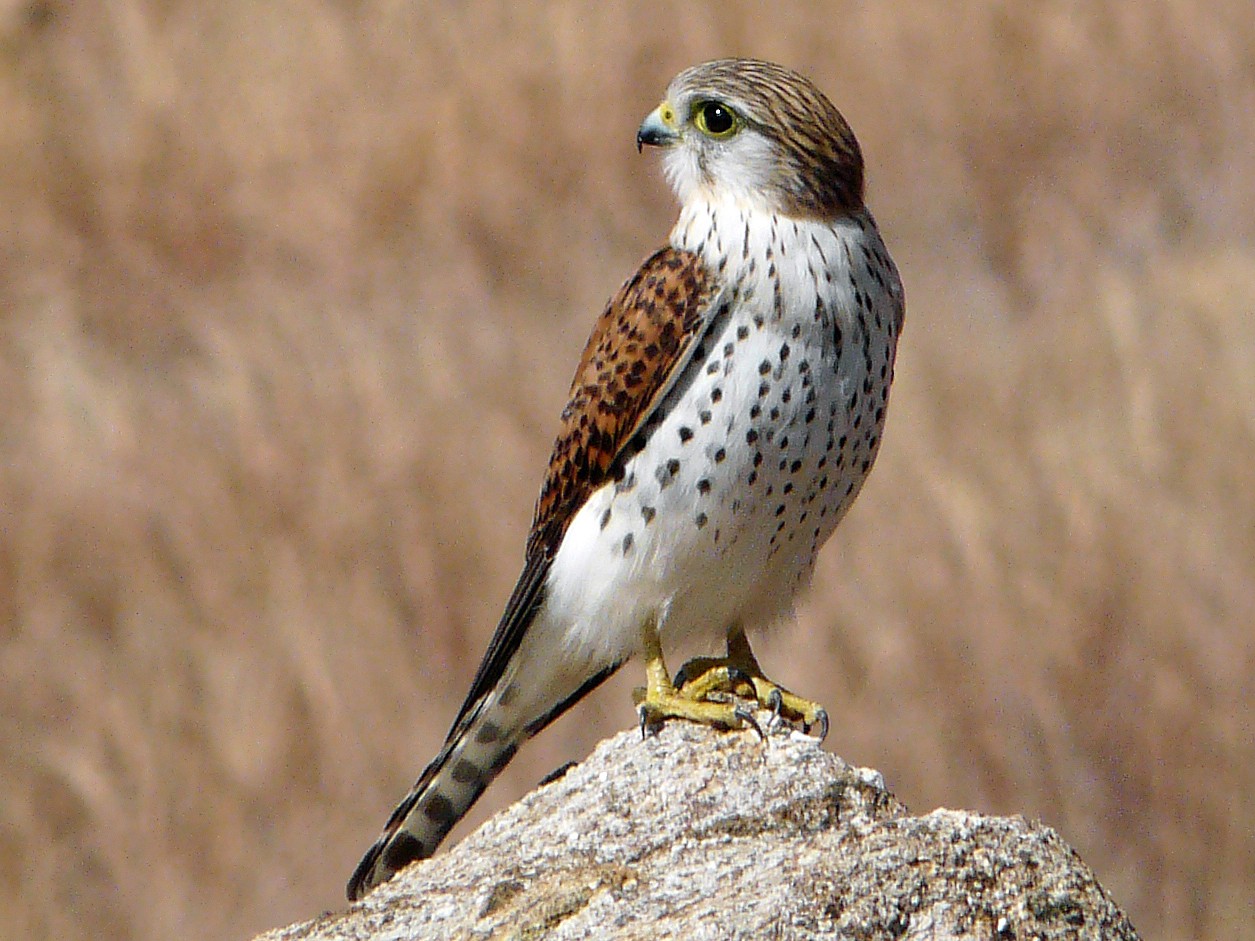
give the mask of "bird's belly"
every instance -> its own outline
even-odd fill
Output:
[[[720,336],[702,346],[683,380],[658,410],[659,417],[643,446],[623,467],[621,478],[599,489],[575,516],[554,562],[546,605],[570,647],[617,659],[635,652],[642,622],[655,617],[664,636],[719,639],[734,622],[753,627],[786,613],[813,566],[815,556],[853,500],[876,453],[884,411],[879,389],[867,393],[869,374],[865,358],[828,341],[819,330],[795,331],[782,324],[728,324]]]

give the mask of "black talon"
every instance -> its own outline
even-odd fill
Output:
[[[757,733],[761,741],[766,741],[766,736],[752,712],[739,705],[734,708],[734,715],[747,724]]]
[[[821,743],[825,740],[829,730],[829,719],[826,710],[819,708],[816,714],[816,723],[819,726],[818,739]],[[809,725],[807,731],[809,734]]]
[[[643,703],[638,708],[639,726],[643,742],[647,736],[648,718],[648,707]]]
[[[772,717],[768,724],[768,729],[774,729],[779,723],[783,706],[783,699],[781,691],[777,688],[773,688],[768,697],[766,704],[772,713]]]
[[[687,672],[689,664],[685,662],[679,669],[675,675],[673,681],[674,688],[678,690],[682,688],[689,679]]]

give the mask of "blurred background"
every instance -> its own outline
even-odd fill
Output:
[[[945,806],[1043,819],[1073,844],[1148,939],[1251,938],[1255,876],[1255,630],[1255,23],[1249,0],[1122,2],[926,2],[579,4],[534,2],[2,0],[0,25],[0,937],[232,939],[342,905],[344,879],[445,734],[519,568],[526,529],[573,366],[603,302],[668,232],[676,210],[655,157],[637,155],[633,134],[677,70],[710,57],[751,53],[807,72],[848,116],[868,156],[869,200],[907,283],[908,316],[883,454],[860,501],[825,553],[798,621],[758,646],[773,676],[826,702],[835,720],[827,748],[876,769],[915,811]],[[633,666],[524,750],[476,811],[473,824],[632,719]]]

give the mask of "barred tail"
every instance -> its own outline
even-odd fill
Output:
[[[537,719],[527,719],[516,703],[517,686],[501,684],[482,697],[455,725],[439,754],[426,768],[412,789],[391,815],[381,836],[363,857],[347,884],[348,899],[355,902],[412,862],[430,857],[451,829],[467,813],[484,790],[512,759],[519,746],[616,671],[620,664],[614,663],[595,674]]]
[[[439,754],[426,768],[412,789],[391,815],[381,836],[364,856],[349,881],[347,891],[350,900],[355,901],[413,861],[430,857],[447,834],[468,811],[482,792],[511,759],[523,737],[488,719],[476,722],[475,717],[449,737]]]

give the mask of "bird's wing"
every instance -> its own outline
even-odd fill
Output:
[[[691,359],[699,341],[721,310],[717,280],[693,253],[666,247],[650,256],[609,302],[593,330],[577,368],[537,505],[527,546],[526,563],[451,732],[452,740],[473,714],[477,702],[497,683],[520,643],[542,598],[543,584],[570,520],[593,492],[607,482],[640,445],[635,440]]]

